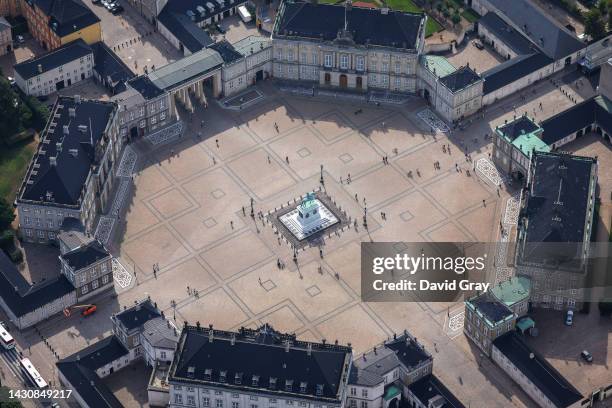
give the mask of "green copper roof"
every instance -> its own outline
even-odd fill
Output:
[[[392,385],[388,387],[385,392],[384,397],[385,400],[389,400],[397,396],[401,392],[399,388],[394,385]]]
[[[522,276],[516,276],[507,281],[502,282],[491,289],[491,291],[496,298],[507,306],[509,307],[529,297],[530,294],[531,282],[529,278]]]
[[[516,325],[521,331],[522,332],[524,332],[529,329],[533,327],[535,327],[535,322],[529,316],[518,321]]]
[[[431,55],[425,55],[423,58],[423,63],[426,68],[435,73],[437,77],[443,77],[449,75],[457,70],[447,59],[441,56]]]
[[[538,137],[531,133],[521,135],[514,140],[512,144],[520,150],[525,156],[530,157],[534,150],[538,151],[549,152],[551,151],[550,147]]]

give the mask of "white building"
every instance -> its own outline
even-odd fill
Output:
[[[272,39],[260,36],[249,36],[231,45],[236,51],[243,55],[246,59],[246,84],[251,85],[261,80],[266,79],[272,74]]]
[[[140,337],[140,343],[143,348],[145,361],[149,366],[153,366],[157,363],[167,364],[171,363],[174,357],[174,353],[178,342],[178,330],[170,321],[161,316],[148,321],[143,325]]]
[[[176,408],[185,406],[227,408],[287,408],[292,407],[315,408],[343,407],[351,362],[351,348],[333,344],[304,342],[296,339],[295,335],[281,334],[266,325],[257,330],[243,328],[238,332],[230,332],[201,327],[197,326],[185,326],[181,334],[178,347],[168,375],[170,399],[169,407]]]
[[[116,116],[117,107],[114,103],[88,100],[76,97],[58,97],[51,111],[50,118],[41,135],[41,141],[29,167],[16,199],[19,222],[20,235],[25,241],[46,243],[55,240],[65,218],[76,218],[85,228],[85,233],[92,233],[94,219],[106,209],[109,202],[109,196],[115,181],[114,173],[124,141],[118,134],[118,126]]]
[[[577,408],[591,406],[589,399],[586,404],[582,404],[583,395],[573,386],[551,365],[541,356],[530,348],[520,337],[516,332],[509,332],[493,341],[491,358],[503,371],[513,379],[526,394],[542,408]]]
[[[94,64],[93,51],[82,39],[78,39],[39,57],[22,62],[14,66],[16,84],[26,95],[43,96],[56,92],[92,76]]]
[[[344,6],[297,1],[293,2],[282,2],[276,17],[273,34],[273,75],[278,79],[300,81],[322,87],[334,87],[358,91],[377,90],[410,93],[416,93],[416,83],[418,58],[423,48],[426,18],[424,14],[413,14],[390,10],[386,8],[376,9],[352,7],[350,1]]]

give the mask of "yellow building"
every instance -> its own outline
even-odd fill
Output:
[[[80,38],[89,44],[101,41],[102,37],[100,20],[88,7],[79,0],[25,0],[22,7],[22,12],[28,22],[29,31],[44,49],[53,50],[65,44]]]

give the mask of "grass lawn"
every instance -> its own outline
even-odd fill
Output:
[[[17,144],[9,148],[4,147],[0,148],[0,196],[4,198],[9,202],[13,201],[25,173],[28,165],[35,151],[36,141],[30,141]]]
[[[461,14],[462,17],[466,19],[469,23],[473,23],[477,21],[480,17],[473,9],[469,8],[466,8]]]
[[[393,9],[407,12],[422,13],[423,11],[420,7],[415,4],[412,0],[388,0],[387,3],[388,6]],[[426,38],[437,32],[441,31],[443,28],[438,22],[431,17],[428,17],[426,28]]]

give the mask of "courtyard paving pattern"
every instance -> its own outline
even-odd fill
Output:
[[[115,312],[148,295],[181,327],[184,321],[234,330],[269,323],[304,340],[350,342],[357,356],[405,329],[414,335],[435,355],[434,371],[465,404],[474,407],[532,406],[526,397],[494,365],[480,366],[478,354],[462,335],[463,303],[424,303],[408,294],[404,303],[362,303],[360,296],[360,243],[372,241],[495,241],[509,194],[473,173],[474,162],[490,153],[490,147],[473,146],[471,161],[467,160],[457,140],[439,131],[432,135],[430,125],[416,115],[426,109],[422,102],[414,101],[401,106],[387,106],[293,95],[266,84],[259,88],[265,95],[264,101],[237,111],[210,104],[207,109],[197,107],[193,118],[180,124],[180,139],[169,129],[132,145],[120,166],[121,179],[133,173],[133,182],[123,195],[118,187],[120,217],[104,217],[99,235],[108,235],[109,246],[119,260],[114,269],[118,297],[100,307],[99,314]],[[322,164],[325,191],[351,220],[359,222],[325,238],[322,246],[300,250],[294,263],[292,249],[259,214],[266,214],[319,187]],[[66,355],[85,345],[85,335],[68,344],[59,340],[60,334],[48,333],[61,355]],[[256,217],[250,217],[251,199]],[[153,275],[153,264],[159,264],[159,271]],[[367,212],[367,229],[361,222]]]

